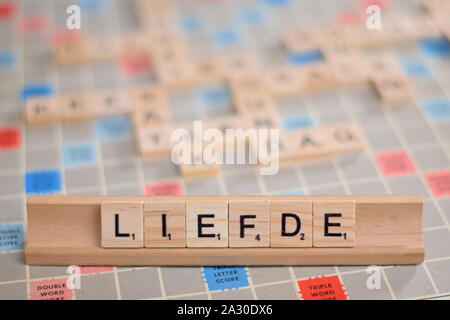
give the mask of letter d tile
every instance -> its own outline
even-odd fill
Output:
[[[290,200],[271,200],[271,247],[312,247],[312,201]]]

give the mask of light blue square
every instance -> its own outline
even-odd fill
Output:
[[[108,117],[100,118],[96,120],[96,134],[99,139],[103,141],[108,141],[112,140],[128,138],[131,134],[131,130],[129,120],[126,115],[118,115],[116,116],[112,116]]]
[[[96,150],[94,146],[90,143],[82,142],[77,143],[73,143],[63,146],[62,155],[63,162],[65,167],[81,167],[90,165],[95,164],[96,160]]]
[[[274,194],[279,195],[303,195],[305,194],[303,190],[301,189],[296,189],[294,190],[289,190],[276,193]]]
[[[266,19],[265,15],[262,12],[256,8],[244,8],[246,9],[242,9],[239,13],[239,20],[245,24],[254,26],[255,25],[260,25],[264,23]]]
[[[0,252],[5,252],[12,251],[23,250],[24,244],[24,230],[22,224],[0,224]]]
[[[104,8],[105,2],[104,0],[78,0],[78,4],[82,10],[82,12],[85,11],[91,13],[95,13],[99,12]]]
[[[428,117],[436,121],[445,121],[450,120],[450,100],[445,97],[436,97],[422,101],[421,105]]]
[[[299,129],[303,129],[310,128],[315,126],[315,123],[313,119],[308,115],[288,115],[290,116],[285,116],[283,119],[283,126],[286,131],[291,131]]]
[[[274,7],[283,7],[289,5],[290,1],[291,0],[262,0],[266,5]]]
[[[12,69],[14,65],[16,60],[14,54],[10,51],[1,51],[0,54],[0,70],[8,70]]]
[[[200,106],[207,108],[211,107],[214,108],[226,108],[231,106],[231,96],[228,87],[222,84],[218,84],[214,85],[210,85],[204,86],[196,90],[196,99]]]
[[[289,64],[293,65],[294,66],[298,66],[298,67],[310,64],[322,62],[324,60],[323,56],[321,52],[317,50],[311,50],[313,51],[309,51],[294,53],[289,57]]]
[[[246,268],[241,266],[232,267],[224,266],[226,267],[214,266],[212,267],[204,267],[203,270],[204,279],[207,284],[210,291],[216,290],[237,289],[241,287],[245,287],[249,285],[248,281],[248,277]]]
[[[180,23],[181,30],[186,34],[188,35],[198,33],[202,28],[202,23],[197,17],[191,16],[187,17],[182,17]]]
[[[401,66],[404,71],[404,72],[413,77],[424,78],[428,78],[432,75],[430,71],[424,62],[418,59],[402,59],[401,62]]]
[[[237,30],[230,28],[224,28],[215,31],[212,36],[214,42],[220,45],[225,46],[231,46],[240,44],[242,39],[241,38],[241,33]]]

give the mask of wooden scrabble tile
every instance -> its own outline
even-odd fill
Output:
[[[301,82],[303,86],[303,91],[307,92],[325,89],[327,89],[335,85],[336,81],[333,77],[333,75],[329,67],[326,63],[318,63],[311,65],[307,66],[299,70]]]
[[[139,248],[144,247],[143,224],[143,201],[109,201],[101,203],[101,245],[105,248]]]
[[[355,123],[339,123],[341,124],[336,124],[324,126],[321,129],[324,135],[327,137],[326,148],[330,154],[335,154],[349,152],[356,152],[364,150],[365,146],[365,140],[361,128]]]
[[[160,66],[174,64],[178,64],[179,61],[189,61],[189,56],[187,52],[185,44],[181,41],[176,39],[174,40],[169,36],[165,35],[161,35],[160,39],[154,41],[159,45],[153,44],[151,52],[151,56],[156,66]]]
[[[214,176],[218,175],[220,172],[220,167],[219,165],[197,164],[182,164],[184,165],[180,165],[180,168],[181,176],[185,178],[197,177]]]
[[[75,121],[87,119],[92,118],[97,115],[96,108],[92,95],[87,93],[78,93],[76,94],[67,94],[63,95],[58,98],[58,102],[63,111],[64,121]]]
[[[405,16],[391,17],[388,22],[383,23],[383,30],[386,37],[387,42],[393,43],[407,40],[411,40],[429,38],[439,37],[440,35],[439,27],[436,24],[431,17],[420,15],[422,16]]]
[[[157,13],[166,12],[170,12],[174,10],[175,9],[173,1],[161,0],[154,0],[150,1],[146,0],[136,0],[135,2],[136,10],[138,13],[151,14],[157,12]]]
[[[87,54],[86,42],[85,39],[79,38],[73,39],[60,41],[56,43],[53,49],[53,53],[56,60],[58,64],[64,65],[73,64],[77,64],[85,62],[89,58]]]
[[[98,36],[98,37],[86,39],[86,54],[89,59],[94,61],[98,60],[102,60],[115,59],[120,56],[121,48],[121,41],[118,37],[112,36],[107,37],[103,36]]]
[[[248,122],[247,127],[248,128],[258,129],[275,128],[280,128],[281,126],[280,120],[276,111],[274,110],[273,112],[269,112],[262,114],[255,114],[246,118]]]
[[[195,66],[192,62],[186,59],[181,60],[177,60],[169,63],[160,63],[157,67],[157,75],[162,85],[169,88],[186,87],[191,86],[198,82],[198,77]]]
[[[383,29],[380,30],[376,29],[369,29],[364,25],[348,25],[344,30],[345,36],[351,45],[358,47],[368,47],[372,46],[381,45],[384,43],[386,38]]]
[[[147,108],[137,108],[132,111],[132,120],[135,127],[159,126],[169,124],[171,121],[171,116],[169,108],[162,106],[159,108],[153,108],[155,107]]]
[[[421,15],[420,17],[412,16],[408,17],[404,17],[409,25],[409,29],[410,35],[412,39],[420,39],[435,38],[440,37],[440,27],[442,26],[439,22],[434,19],[434,15],[428,16]],[[449,23],[448,14],[450,11],[446,11],[448,12],[444,13],[445,17],[447,17],[440,21],[446,21],[447,25]]]
[[[131,100],[129,99],[128,92],[124,90],[105,90],[94,93],[94,101],[96,112],[98,116],[103,116],[128,113],[132,109]]]
[[[347,37],[342,27],[335,26],[331,27],[327,26],[325,27],[316,27],[293,30],[286,32],[282,36],[281,41],[288,51],[293,52],[305,52],[312,51],[326,47],[331,43],[334,43],[347,41]]]
[[[292,157],[292,150],[287,139],[284,131],[280,129],[279,131],[279,139],[278,144],[276,141],[272,141],[272,137],[270,132],[266,137],[260,135],[257,141],[249,139],[249,146],[251,151],[256,158],[260,167],[270,167],[275,161],[279,161],[281,163],[285,163],[293,160]],[[266,146],[265,148],[260,148],[261,145]],[[260,150],[267,150],[267,152],[263,151]]]
[[[291,131],[286,133],[286,136],[289,141],[289,145],[292,149],[290,156],[293,160],[305,160],[326,158],[339,153],[354,152],[363,150],[365,146],[361,131],[355,124],[347,123],[342,124],[334,124],[311,129]]]
[[[448,12],[450,12],[450,8],[447,12],[445,11],[440,11],[434,12],[431,16],[432,22],[428,22],[431,24],[434,24],[445,37],[450,40],[450,22],[448,18]],[[416,25],[417,29],[421,27]]]
[[[446,0],[425,0],[427,1],[422,1],[422,6],[426,9],[429,14],[433,14],[437,12],[450,12],[450,3]]]
[[[280,132],[282,131],[275,127],[274,130],[269,130],[267,134],[247,135],[247,141],[249,152],[249,163],[257,163],[261,170],[276,170],[270,165],[274,164],[274,161],[281,162],[284,155],[284,144],[279,137],[280,137]]]
[[[119,50],[118,55],[136,54],[143,53],[150,53],[151,44],[149,40],[150,37],[146,34],[139,32],[127,32],[117,37],[119,44]]]
[[[224,78],[219,62],[215,59],[211,59],[202,61],[195,63],[194,68],[195,66],[195,72],[197,76],[197,80],[199,84],[210,83],[221,82]]]
[[[317,159],[328,156],[326,149],[327,145],[327,137],[325,133],[321,130],[317,128],[308,129],[296,130],[285,133],[289,144],[292,149],[291,154],[292,160],[300,160]]]
[[[284,163],[289,162],[293,160],[292,154],[293,154],[291,145],[291,141],[289,141],[285,132],[281,132],[280,136],[279,149],[279,159],[280,163]]]
[[[153,1],[145,1],[151,4],[146,10],[137,10],[140,17],[140,21],[142,26],[146,32],[163,32],[169,30],[175,32],[176,22],[177,15],[175,15],[176,11],[174,8],[172,1],[164,1],[167,3],[155,5]]]
[[[249,95],[243,95],[234,97],[233,102],[234,107],[239,114],[244,115],[254,115],[264,113],[268,113],[272,111],[276,110],[276,106],[275,102],[269,95],[265,94],[257,94],[253,95],[247,94]]]
[[[337,54],[339,55],[330,55],[326,58],[333,77],[338,84],[345,85],[351,85],[364,83],[368,81],[369,77],[369,69],[367,64],[365,60],[358,54],[353,54],[343,55]]]
[[[218,59],[219,65],[220,70],[221,68],[221,73],[227,78],[233,78],[237,76],[258,72],[260,69],[260,64],[258,58],[254,55],[247,53],[240,53],[242,54],[237,54],[225,57],[221,59]]]
[[[284,45],[289,52],[304,52],[311,51],[315,50],[318,46],[318,44],[315,38],[315,34],[310,31],[312,30],[304,28],[306,29],[301,29],[291,30],[284,33],[281,37],[282,44]]]
[[[278,151],[276,148],[276,143],[271,144],[271,140],[272,139],[268,138],[266,143],[268,152],[266,157],[264,160],[264,156],[261,160],[261,155],[259,156],[258,161],[259,166],[265,167],[270,166],[273,162],[275,156],[279,163],[288,163],[293,161],[294,159],[293,147],[291,147],[291,141],[284,130],[280,129],[279,134]],[[258,152],[254,149],[253,147],[253,152]]]
[[[394,20],[387,19],[383,23],[382,29],[367,29],[367,39],[363,40],[362,46],[377,47],[385,45],[391,45],[403,42],[407,40],[407,31],[404,25]]]
[[[334,41],[325,42],[320,44],[319,48],[326,59],[330,56],[338,56],[340,57],[348,55],[352,55],[357,53],[357,49],[348,41],[344,40],[332,40]]]
[[[402,74],[402,72],[394,57],[390,55],[384,55],[380,56],[371,57],[366,60],[369,69],[370,79],[383,78],[389,76]]]
[[[219,130],[222,135],[224,144],[224,148],[223,150],[225,155],[227,147],[232,148],[233,152],[238,139],[236,135],[227,134],[227,130],[233,130],[233,132],[238,132],[235,130],[240,130],[245,128],[244,123],[245,123],[244,118],[232,115],[234,116],[228,116],[216,118],[209,120],[205,122],[205,129],[209,129],[211,128]]]
[[[169,29],[168,30],[148,31],[146,29],[146,36],[150,38],[150,42],[154,44],[153,49],[157,51],[154,52],[159,52],[160,49],[165,50],[168,48],[175,48],[175,50],[181,50],[185,52],[186,47],[186,43],[184,42],[183,38],[179,33]]]
[[[186,223],[185,225],[186,208],[185,201],[152,201],[144,203],[144,243],[145,247],[186,247]]]
[[[402,75],[392,75],[390,76],[382,77],[378,77],[373,79],[373,83],[377,91],[380,96],[382,103],[387,104],[395,104],[400,102],[409,101],[413,101],[416,95],[414,87],[409,79]]]
[[[187,247],[228,247],[228,201],[202,200],[204,201],[188,201],[186,204],[186,225]]]
[[[319,201],[321,200],[313,202],[313,247],[355,247],[355,225],[356,221],[355,214],[355,201]]]
[[[270,247],[270,200],[229,200],[229,247]]]
[[[276,109],[271,110],[267,110],[262,113],[257,113],[246,115],[243,119],[245,128],[259,129],[272,128],[280,128],[281,124],[279,115]]]
[[[157,33],[170,31],[174,33],[178,31],[176,27],[176,19],[177,19],[173,13],[153,11],[151,14],[146,15],[141,18],[142,24],[145,29],[145,31],[151,34],[153,33]]]
[[[381,30],[379,30],[383,32],[384,39],[383,40],[383,44],[391,44],[400,43],[409,40],[413,39],[412,31],[412,27],[409,22],[401,17],[391,17],[391,18],[383,22],[383,26]]]
[[[266,87],[271,94],[277,96],[282,96],[293,95],[297,94],[301,92],[302,86],[300,75],[298,71],[294,68],[286,66],[279,67],[275,67],[268,70],[264,77]]]
[[[162,87],[158,86],[141,86],[130,89],[130,95],[131,103],[134,109],[151,109],[168,108],[169,105],[166,91]]]
[[[264,83],[263,79],[263,75],[259,73],[250,73],[246,74],[242,74],[228,79],[228,83],[232,94],[235,98],[243,96],[249,96],[247,95],[256,96],[267,95],[267,90]]]
[[[335,25],[329,26],[316,27],[312,30],[312,34],[317,45],[320,50],[325,53],[329,50],[338,51],[344,53],[349,50],[353,50],[353,46],[349,42],[345,33],[344,27],[339,25]]]
[[[172,43],[163,44],[160,48],[153,44],[151,52],[151,57],[156,67],[157,67],[169,64],[175,64],[179,61],[184,61],[188,60],[188,55],[185,49],[180,45],[176,45]]]
[[[183,163],[179,166],[181,175],[186,178],[192,177],[207,176],[213,176],[219,174],[220,170],[219,165],[223,163],[223,145],[218,141],[208,142],[210,143],[204,142],[202,145],[203,148],[199,150],[194,149],[189,156],[188,159],[183,159]],[[183,152],[180,152],[180,156],[184,156]],[[184,162],[187,160],[189,162]]]
[[[282,200],[271,200],[270,207],[270,222],[270,247],[312,247],[312,236],[313,232],[312,217],[312,201]]]
[[[220,117],[209,120],[205,122],[205,128],[213,128],[217,129],[223,134],[225,134],[227,129],[236,129],[243,128],[242,120],[239,116],[231,115],[233,116],[228,116]]]
[[[137,144],[139,152],[143,157],[155,157],[165,155],[169,155],[171,151],[172,145],[171,137],[172,129],[170,126],[153,126],[149,127],[137,127],[136,132]]]
[[[26,103],[25,112],[24,116],[28,124],[47,124],[56,122],[61,120],[62,116],[62,112],[61,108],[57,105],[57,99],[50,97],[45,97],[43,98],[39,97],[37,98],[29,98]]]

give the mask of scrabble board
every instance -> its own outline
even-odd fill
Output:
[[[373,87],[365,84],[323,88],[302,94],[277,98],[275,102],[283,128],[288,132],[347,122],[359,124],[367,141],[363,152],[343,154],[323,160],[282,164],[277,175],[262,176],[254,166],[225,165],[218,174],[199,177],[187,177],[166,157],[143,158],[136,149],[132,123],[126,114],[103,116],[76,122],[59,122],[36,126],[27,125],[22,117],[26,101],[31,98],[45,98],[76,92],[94,93],[104,90],[119,90],[156,82],[153,64],[139,56],[95,60],[71,65],[61,65],[54,60],[53,47],[66,36],[67,7],[75,2],[82,11],[81,32],[86,37],[106,37],[143,29],[133,3],[127,0],[27,1],[0,0],[0,266],[0,299],[370,299],[449,299],[450,292],[450,42],[443,36],[364,46],[364,54],[373,57],[389,54],[414,89],[415,98],[394,106],[387,106]],[[24,264],[23,248],[26,237],[26,196],[40,194],[91,195],[265,195],[387,194],[421,194],[424,199],[424,236],[426,251],[425,264],[409,266],[383,266],[378,269],[358,266],[289,267],[79,267],[28,266]],[[426,12],[420,0],[320,0],[316,1],[274,0],[176,0],[174,27],[181,34],[194,61],[212,57],[250,52],[258,57],[264,69],[287,64],[289,68],[308,68],[324,58],[320,52],[301,54],[286,48],[282,43],[283,34],[292,29],[365,23],[367,7],[372,4],[379,6],[386,17],[407,16],[425,20]],[[170,111],[175,124],[216,118],[233,114],[230,93],[213,81],[195,88],[175,88],[169,92]],[[71,289],[66,281],[76,273],[80,274],[80,287]],[[379,274],[379,289],[367,284]]]

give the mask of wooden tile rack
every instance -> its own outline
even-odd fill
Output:
[[[236,265],[359,265],[386,264],[417,264],[423,262],[424,258],[422,215],[423,203],[419,195],[338,195],[332,196],[131,196],[124,197],[112,196],[36,196],[28,198],[27,209],[28,221],[25,253],[26,263],[33,265],[105,265],[128,266],[177,266]],[[355,203],[355,224],[354,247],[256,247],[250,248],[234,247],[221,247],[199,248],[195,247],[165,248],[103,248],[101,244],[101,204],[114,201],[125,202],[161,203],[200,202],[205,200],[212,201],[253,200],[330,202],[351,201]]]

